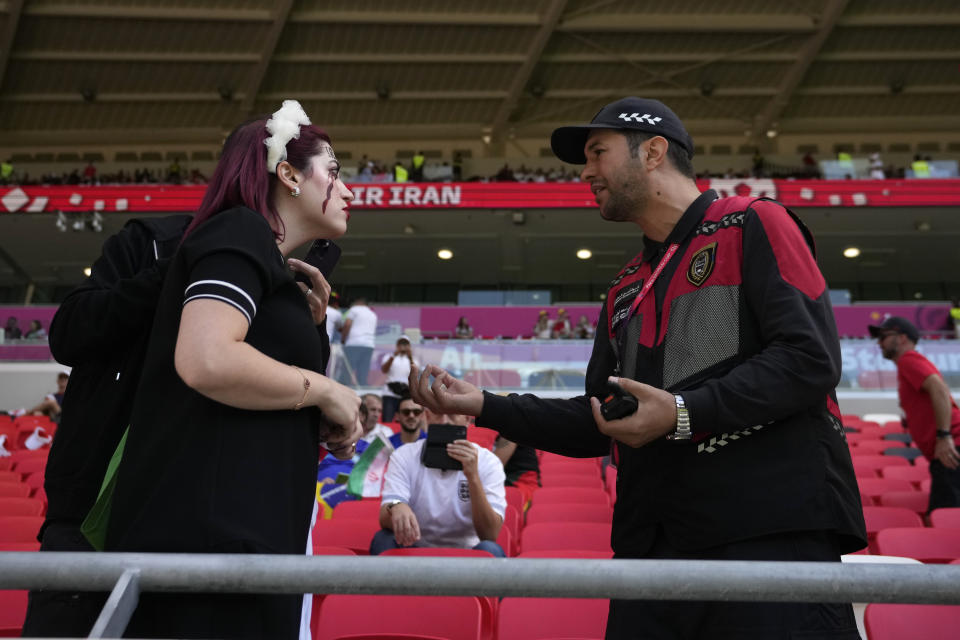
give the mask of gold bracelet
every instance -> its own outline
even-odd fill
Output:
[[[310,382],[306,375],[301,371],[298,367],[291,365],[303,378],[303,384],[304,392],[303,396],[300,401],[293,408],[294,410],[298,410],[303,407],[308,393],[310,388]]]

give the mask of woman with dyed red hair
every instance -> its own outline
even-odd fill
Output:
[[[298,102],[288,101],[270,118],[260,118],[241,125],[229,136],[200,208],[169,267],[162,290],[116,481],[104,548],[109,551],[302,554],[306,551],[321,445],[338,458],[349,459],[362,432],[356,393],[324,375],[329,348],[324,322],[330,287],[317,269],[289,256],[293,250],[313,240],[339,237],[346,232],[352,193],[342,182],[329,137],[310,122]],[[300,632],[301,595],[175,594],[145,593],[126,633],[135,637],[224,638],[296,638]],[[310,285],[296,283],[294,271],[307,275]]]

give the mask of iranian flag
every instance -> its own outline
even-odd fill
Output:
[[[351,470],[347,484],[347,493],[359,498],[380,496],[385,472],[390,456],[394,449],[390,443],[377,436],[364,451],[352,470]]]

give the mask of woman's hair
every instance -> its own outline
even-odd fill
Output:
[[[265,124],[270,116],[261,116],[237,126],[225,141],[220,159],[207,187],[201,205],[184,235],[185,238],[199,225],[222,211],[239,206],[244,206],[258,212],[269,222],[277,222],[278,238],[282,238],[283,232],[282,223],[274,206],[272,197],[278,182],[277,175],[267,170],[267,148],[264,142],[268,135]],[[317,153],[322,142],[330,143],[330,137],[321,129],[313,124],[300,127],[300,136],[290,140],[286,146],[287,161],[307,177],[312,175],[311,160]]]

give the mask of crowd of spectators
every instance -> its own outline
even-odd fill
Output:
[[[186,170],[175,159],[167,168],[153,169],[146,167],[131,170],[120,169],[112,173],[100,172],[93,162],[88,163],[83,169],[75,168],[67,172],[49,172],[33,175],[26,171],[18,172],[10,160],[2,163],[9,168],[0,184],[17,184],[25,186],[48,185],[84,185],[91,186],[125,184],[207,184],[208,178],[197,168]]]
[[[523,163],[518,167],[512,167],[508,161],[493,175],[464,172],[463,159],[459,153],[454,155],[451,162],[427,163],[423,152],[419,151],[406,162],[397,159],[393,164],[363,155],[356,165],[355,175],[347,181],[360,183],[375,182],[517,182],[521,183],[580,182],[579,170],[574,167],[528,167]],[[42,185],[178,184],[207,184],[207,178],[198,168],[186,169],[175,159],[167,168],[153,169],[147,167],[131,170],[120,169],[113,173],[101,173],[92,161],[83,168],[75,168],[68,172],[50,172],[32,176],[27,172],[16,172],[11,160],[5,160],[0,171],[0,184]],[[752,156],[749,167],[729,168],[722,172],[706,170],[697,174],[697,179],[739,179],[760,178],[783,179],[825,179],[820,164],[811,152],[804,153],[798,164],[773,164],[757,149]],[[843,174],[844,178],[868,177],[872,179],[902,179],[910,177],[929,177],[930,156],[916,155],[908,167],[883,162],[878,152],[868,155],[868,173],[860,177],[853,168],[851,154],[841,151],[836,158],[838,162],[851,162],[850,171]]]

